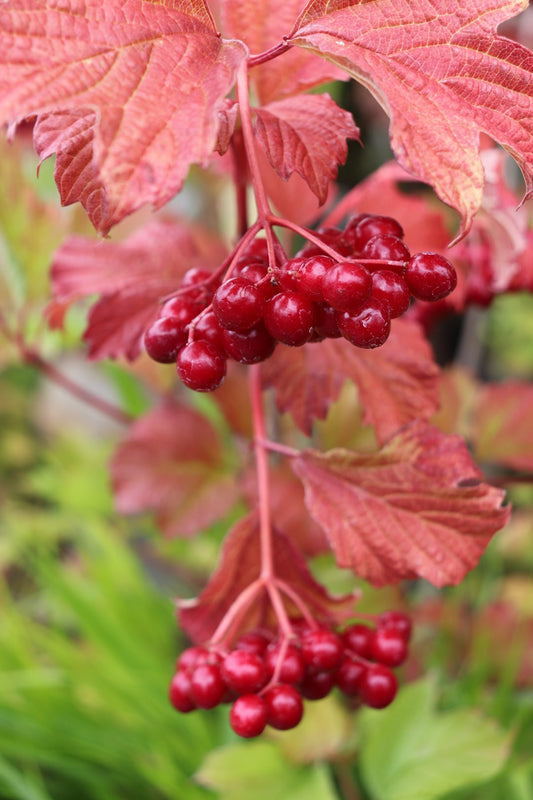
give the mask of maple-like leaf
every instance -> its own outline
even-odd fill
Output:
[[[480,389],[472,414],[472,439],[476,458],[481,461],[495,462],[519,470],[533,471],[533,385],[523,381],[506,381],[500,384],[487,384]]]
[[[328,94],[298,96],[271,103],[265,107],[255,109],[256,119],[255,133],[272,166],[283,179],[288,179],[293,172],[301,174],[321,203],[326,201],[329,183],[336,178],[338,165],[345,162],[347,154],[347,138],[359,139],[359,132],[354,123],[351,114],[338,107]]]
[[[310,49],[335,63],[370,90],[391,118],[391,144],[400,164],[433,186],[442,199],[460,211],[467,230],[481,202],[483,183],[483,169],[479,154],[479,137],[482,130],[504,146],[520,165],[526,179],[528,197],[533,190],[533,54],[522,46],[495,34],[496,25],[527,7],[527,0],[472,0],[465,4],[451,4],[448,0],[315,0],[310,0],[300,16],[289,38],[292,43]]]
[[[218,36],[204,0],[127,0],[62,0],[11,0],[0,5],[0,123],[14,127],[23,119],[36,115],[45,121],[37,128],[35,142],[42,157],[57,152],[56,178],[63,203],[81,201],[96,228],[106,233],[114,224],[146,202],[160,208],[180,189],[191,163],[206,164],[216,145],[221,103],[233,84],[236,69],[247,53],[243,42],[225,41]]]
[[[279,345],[271,358],[262,365],[263,384],[274,388],[278,409],[283,412],[289,411],[299,428],[309,435],[314,419],[324,419],[332,402],[336,400],[345,381],[349,379],[356,384],[361,402],[365,409],[364,422],[373,425],[379,442],[384,441],[406,423],[418,418],[428,418],[438,407],[438,369],[433,359],[430,346],[416,323],[399,319],[394,321],[390,338],[382,347],[369,351],[354,347],[343,339],[326,340],[318,344],[309,344],[299,348],[290,348]]]
[[[195,266],[210,267],[218,266],[225,254],[224,245],[203,228],[184,221],[152,221],[138,230],[123,242],[99,241],[81,236],[72,236],[56,251],[51,269],[51,275],[54,300],[50,313],[53,319],[56,306],[64,311],[68,304],[81,297],[98,294],[103,296],[92,308],[84,338],[89,343],[89,356],[95,358],[125,356],[132,360],[139,355],[144,331],[157,312],[159,300],[177,289],[186,270]],[[62,320],[60,314],[56,324]]]
[[[510,510],[502,505],[504,492],[485,484],[461,437],[445,435],[426,423],[414,422],[401,431],[378,453],[363,456],[340,448],[326,453],[306,450],[292,461],[293,468],[304,484],[309,511],[325,531],[340,567],[351,568],[360,576],[377,586],[418,577],[424,578],[437,586],[456,584],[474,567],[494,533],[506,523]]]
[[[253,55],[261,53],[276,45],[291,30],[297,17],[304,5],[304,0],[253,0],[211,0],[210,5],[220,22],[222,32],[226,37],[243,40]],[[347,75],[343,71],[311,53],[298,48],[293,48],[280,57],[254,67],[250,74],[254,91],[259,101],[263,104],[304,91],[321,84],[334,80],[347,80]]]
[[[117,509],[120,513],[129,514],[150,511],[154,513],[158,524],[166,535],[190,537],[199,533],[230,510],[238,496],[238,489],[216,431],[203,415],[185,407],[167,404],[152,411],[136,421],[116,451],[111,464],[112,485]]]
[[[193,600],[178,600],[178,616],[181,625],[193,642],[201,643],[210,639],[227,611],[243,590],[259,578],[261,570],[261,553],[258,516],[254,511],[236,523],[225,538],[217,568],[200,596]],[[277,579],[287,584],[294,593],[298,594],[314,618],[328,624],[338,625],[354,615],[356,594],[333,597],[313,577],[302,554],[291,539],[280,530],[274,529],[272,535],[274,570]],[[263,586],[259,591],[237,620],[231,631],[233,637],[256,627],[277,629],[277,622]],[[290,617],[301,617],[301,612],[286,595],[281,594]]]

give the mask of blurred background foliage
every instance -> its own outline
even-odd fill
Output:
[[[459,586],[439,592],[423,582],[377,591],[365,585],[360,610],[375,613],[389,607],[408,607],[415,619],[413,654],[400,679],[407,684],[392,707],[382,712],[348,710],[334,697],[309,706],[302,726],[284,734],[272,732],[257,742],[241,742],[229,729],[226,709],[180,716],[169,707],[166,695],[175,660],[184,644],[175,626],[173,597],[196,595],[215,566],[223,529],[216,525],[196,540],[164,541],[148,516],[124,519],[114,512],[108,478],[108,462],[123,430],[120,424],[54,386],[21,360],[13,340],[0,338],[0,799],[7,800],[186,800],[214,796],[229,800],[281,796],[296,800],[529,800],[533,797],[533,492],[529,478],[509,487],[516,513],[507,529],[496,536],[477,569]],[[167,387],[141,365],[130,369],[120,364],[87,365],[78,344],[84,324],[84,308],[71,309],[64,332],[49,332],[42,319],[48,293],[47,270],[54,249],[71,231],[93,235],[80,208],[59,209],[50,163],[43,165],[39,182],[35,178],[35,160],[24,132],[12,147],[0,142],[0,306],[4,323],[16,322],[30,342],[71,377],[135,418]],[[483,371],[495,377],[533,378],[533,296],[521,294],[500,298],[481,314],[477,331]],[[367,110],[358,95],[347,99],[365,121],[366,161],[355,148],[340,180],[353,184],[388,157],[384,122],[376,108]],[[312,567],[332,591],[353,589],[354,577],[335,568],[330,558],[320,557]],[[118,239],[150,216],[142,210],[113,234]],[[196,175],[191,185],[192,206],[207,184],[205,178]],[[187,204],[187,194],[179,198],[180,213]]]

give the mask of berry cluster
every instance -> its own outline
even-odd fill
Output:
[[[280,730],[287,730],[298,725],[304,713],[303,699],[316,700],[324,698],[336,687],[349,699],[377,709],[384,708],[393,701],[398,688],[397,679],[392,669],[403,663],[407,657],[411,626],[410,618],[400,612],[390,611],[379,616],[375,627],[357,623],[338,633],[323,626],[311,627],[300,619],[293,624],[294,637],[275,637],[266,632],[252,631],[243,635],[229,652],[220,649],[197,646],[185,650],[178,659],[177,668],[169,689],[170,702],[180,712],[187,713],[196,709],[211,709],[222,703],[231,703],[230,724],[237,735],[248,738],[260,735],[267,725]]]
[[[185,274],[179,293],[161,307],[158,317],[146,331],[144,340],[146,351],[154,360],[164,363],[176,362],[178,374],[185,385],[197,391],[213,391],[225,378],[227,358],[246,364],[254,364],[269,358],[278,342],[294,347],[328,338],[344,337],[355,346],[368,349],[383,345],[389,335],[392,319],[406,312],[412,298],[435,302],[447,296],[456,286],[455,268],[448,260],[436,253],[411,254],[403,241],[403,230],[397,221],[390,217],[362,214],[352,218],[343,229],[329,228],[317,231],[316,237],[324,247],[310,242],[294,257],[284,261],[281,265],[269,263],[265,239],[255,239],[242,256],[232,261],[223,282],[206,270],[192,269]]]

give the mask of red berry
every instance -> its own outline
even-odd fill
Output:
[[[264,303],[263,296],[258,288],[244,277],[236,277],[225,281],[220,285],[213,296],[212,307],[219,324],[225,329],[243,333],[253,327],[262,318]]]
[[[390,628],[396,631],[402,635],[404,639],[408,642],[411,636],[412,628],[411,618],[406,614],[400,611],[391,611],[383,612],[378,618],[378,628]]]
[[[259,691],[265,684],[267,680],[267,672],[263,659],[255,653],[244,650],[234,650],[226,656],[222,664],[221,670],[223,679],[227,687],[239,694],[247,694]]]
[[[362,624],[357,623],[350,626],[343,632],[342,637],[346,648],[353,652],[353,653],[366,659],[371,658],[372,654],[372,641],[374,637],[374,629]]]
[[[333,632],[325,628],[319,628],[310,631],[304,634],[301,639],[301,647],[302,655],[305,665],[312,668],[317,671],[324,672],[330,671],[338,668],[342,660],[344,649],[344,645],[340,636]]]
[[[390,235],[379,235],[373,237],[366,243],[361,252],[361,259],[373,259],[378,260],[407,262],[410,257],[409,250],[402,240],[396,236]],[[372,269],[372,265],[369,265],[369,269]]]
[[[232,331],[223,330],[223,336],[224,348],[227,355],[237,362],[244,364],[251,364],[258,363],[265,360],[271,356],[276,346],[276,341],[267,330],[263,322],[260,322],[250,330],[244,333],[239,333]]]
[[[394,699],[396,695],[398,686],[396,678],[394,674],[388,667],[381,664],[370,664],[364,671],[359,681],[359,694],[362,701],[365,705],[378,709],[388,706]]]
[[[305,664],[300,650],[295,644],[289,644],[286,649],[277,678],[279,682],[289,684],[297,684],[304,678],[305,670]],[[270,679],[273,675],[279,660],[281,649],[281,645],[277,643],[268,647],[265,656],[265,663],[269,677]]]
[[[153,360],[159,363],[171,363],[175,361],[179,351],[186,343],[188,334],[186,327],[182,325],[180,321],[172,317],[163,317],[155,320],[146,331],[144,335],[144,346],[147,353]]]
[[[190,322],[200,313],[205,306],[205,304],[189,296],[180,295],[167,300],[161,307],[159,313],[159,317],[171,317],[180,322],[181,326],[185,329]]]
[[[314,701],[322,699],[328,695],[332,689],[335,683],[335,670],[328,672],[307,672],[304,678],[299,685],[299,690],[303,698]]]
[[[235,643],[235,650],[245,650],[249,652],[252,652],[261,657],[263,656],[269,644],[269,638],[260,632],[250,631],[241,636]]]
[[[177,669],[184,671],[192,671],[195,667],[201,663],[206,663],[210,654],[207,648],[200,646],[193,646],[183,651],[180,655],[177,662]]]
[[[443,299],[453,291],[457,283],[457,276],[454,266],[445,258],[439,254],[422,252],[415,255],[409,260],[405,275],[406,282],[413,296],[418,299],[433,302]]]
[[[316,237],[341,255],[350,255],[351,249],[344,239],[344,232],[338,228],[329,227],[325,228],[321,228],[314,232]],[[313,243],[308,242],[297,255],[307,257],[324,255],[324,251],[318,246]]]
[[[317,335],[323,338],[337,338],[341,337],[341,333],[339,329],[337,318],[337,312],[330,306],[326,304],[315,304],[315,331]]]
[[[357,312],[350,313],[346,312],[341,313],[337,316],[340,331],[344,337],[354,345],[366,349],[371,349],[383,345],[390,333],[390,318],[388,310],[383,303],[371,297]]]
[[[219,348],[207,341],[193,341],[180,350],[177,357],[177,372],[182,381],[187,387],[196,391],[206,392],[215,390],[222,382],[226,374],[226,360]]]
[[[268,724],[273,727],[279,730],[287,730],[296,727],[303,717],[303,702],[301,696],[295,687],[283,683],[272,686],[265,694],[265,700],[268,712]]]
[[[192,700],[190,694],[190,689],[191,685],[189,675],[182,670],[178,670],[173,677],[169,687],[169,700],[175,709],[183,713],[188,713],[196,708],[195,704]]]
[[[380,270],[373,273],[372,278],[372,286],[371,297],[380,301],[387,307],[391,318],[395,318],[400,316],[406,312],[410,304],[410,292],[403,277],[397,273],[391,270]]]
[[[359,682],[365,670],[365,666],[360,662],[350,657],[345,656],[339,668],[335,674],[335,681],[338,688],[347,696],[354,696],[358,694]]]
[[[362,265],[355,261],[344,261],[333,266],[326,272],[322,284],[323,300],[338,311],[356,311],[370,295],[372,287],[372,279],[368,270]]]
[[[229,718],[230,724],[235,733],[244,738],[252,738],[261,734],[266,726],[268,719],[268,711],[266,702],[263,698],[255,694],[245,694],[235,700],[232,706]]]
[[[217,320],[213,311],[209,309],[203,312],[194,326],[194,340],[201,341],[205,341],[209,342],[218,348],[222,353],[224,350],[223,330]]]
[[[376,630],[372,643],[372,658],[376,661],[391,667],[396,667],[403,663],[407,657],[408,653],[407,641],[400,633],[392,628],[381,627]]]
[[[351,233],[351,241],[355,251],[361,251],[367,243],[375,236],[379,236],[392,235],[402,240],[404,233],[402,227],[396,220],[388,216],[374,215],[366,215],[355,226]]]
[[[221,675],[219,665],[206,663],[198,665],[192,672],[190,679],[190,697],[197,707],[204,709],[210,709],[215,707],[221,702],[225,692],[225,688]]]
[[[211,282],[213,275],[211,271],[205,268],[193,267],[186,271],[182,279],[181,286],[182,289],[189,289],[186,296],[196,299],[201,299],[208,301],[213,293],[213,288]]]
[[[287,345],[294,346],[300,346],[306,343],[312,336],[314,329],[315,314],[313,302],[306,296],[294,291],[284,291],[277,294],[265,304],[264,319],[266,328],[273,338]]]

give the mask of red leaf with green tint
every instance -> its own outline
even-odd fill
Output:
[[[55,253],[51,273],[54,302],[51,308],[52,317],[57,306],[64,310],[65,306],[77,299],[95,294],[102,295],[102,299],[93,306],[84,339],[89,343],[90,358],[116,357],[123,355],[133,361],[139,354],[144,331],[157,312],[160,299],[177,290],[184,272],[191,267],[217,267],[225,254],[224,245],[202,227],[175,220],[152,222],[138,230],[123,242],[99,241],[81,236],[70,237]]]
[[[533,386],[525,382],[517,381],[506,381],[500,384],[489,384],[481,387],[472,415],[472,437],[475,455],[478,460],[498,463],[517,470],[533,471]]]
[[[365,409],[364,423],[373,425],[379,441],[384,441],[406,423],[418,418],[427,419],[438,408],[438,369],[432,357],[431,349],[417,324],[406,320],[396,319],[393,324],[390,338],[382,347],[369,351],[354,347],[343,339],[328,340],[298,348],[290,348],[279,345],[271,358],[261,366],[265,385],[274,388],[278,409],[289,412],[300,429],[309,435],[314,419],[325,419],[332,402],[336,400],[345,381],[350,380],[357,386],[361,402]]]
[[[402,579],[424,578],[437,586],[456,584],[475,566],[494,533],[506,523],[510,509],[502,506],[504,493],[484,482],[463,441],[457,436],[446,436],[426,423],[414,422],[399,433],[379,452],[367,456],[340,449],[324,453],[308,450],[293,460],[293,468],[304,484],[308,509],[327,535],[339,566],[350,569],[376,586],[394,583]]]
[[[114,455],[111,466],[112,483],[117,510],[125,515],[149,511],[154,513],[158,524],[166,535],[189,537],[197,534],[229,512],[238,495],[238,489],[216,431],[203,415],[181,406],[166,405],[155,410],[139,419],[132,427]]]
[[[293,172],[297,172],[308,184],[321,203],[326,201],[329,183],[336,178],[338,165],[345,162],[347,154],[347,138],[358,139],[359,133],[350,114],[338,107],[328,94],[293,97],[255,109],[256,119],[256,137],[264,149],[271,165],[282,179],[288,179]]]
[[[233,84],[236,68],[247,52],[243,44],[219,39],[204,0],[163,1],[141,0],[106,0],[105,4],[97,0],[11,0],[0,7],[0,123],[14,126],[25,118],[38,114],[44,127],[38,126],[34,138],[41,157],[57,152],[56,178],[64,204],[80,200],[97,228],[104,232],[146,202],[160,208],[180,189],[191,163],[206,164],[216,144],[219,122],[218,109]],[[48,114],[60,114],[60,119],[45,119]]]
[[[243,590],[259,578],[261,567],[261,554],[258,517],[253,512],[235,524],[225,538],[217,568],[199,597],[193,600],[178,600],[178,615],[180,624],[193,642],[201,643],[211,638],[225,614]],[[274,528],[272,535],[274,570],[277,579],[287,584],[294,593],[298,594],[314,618],[325,623],[337,625],[353,616],[357,597],[353,595],[333,597],[313,577],[299,549],[286,534]],[[256,627],[277,629],[277,620],[267,599],[265,589],[260,587],[258,592],[237,619],[232,631],[232,638]],[[282,597],[289,616],[298,617],[302,614],[283,592]]]
[[[443,200],[459,210],[467,229],[480,204],[483,185],[483,170],[479,155],[479,136],[482,130],[504,146],[520,164],[528,185],[528,195],[532,190],[533,150],[533,54],[524,47],[495,34],[497,24],[527,8],[527,0],[474,0],[461,4],[451,4],[448,0],[316,0],[310,0],[290,35],[290,41],[320,54],[342,68],[369,89],[391,118],[391,145],[398,159],[403,166],[433,186]]]

